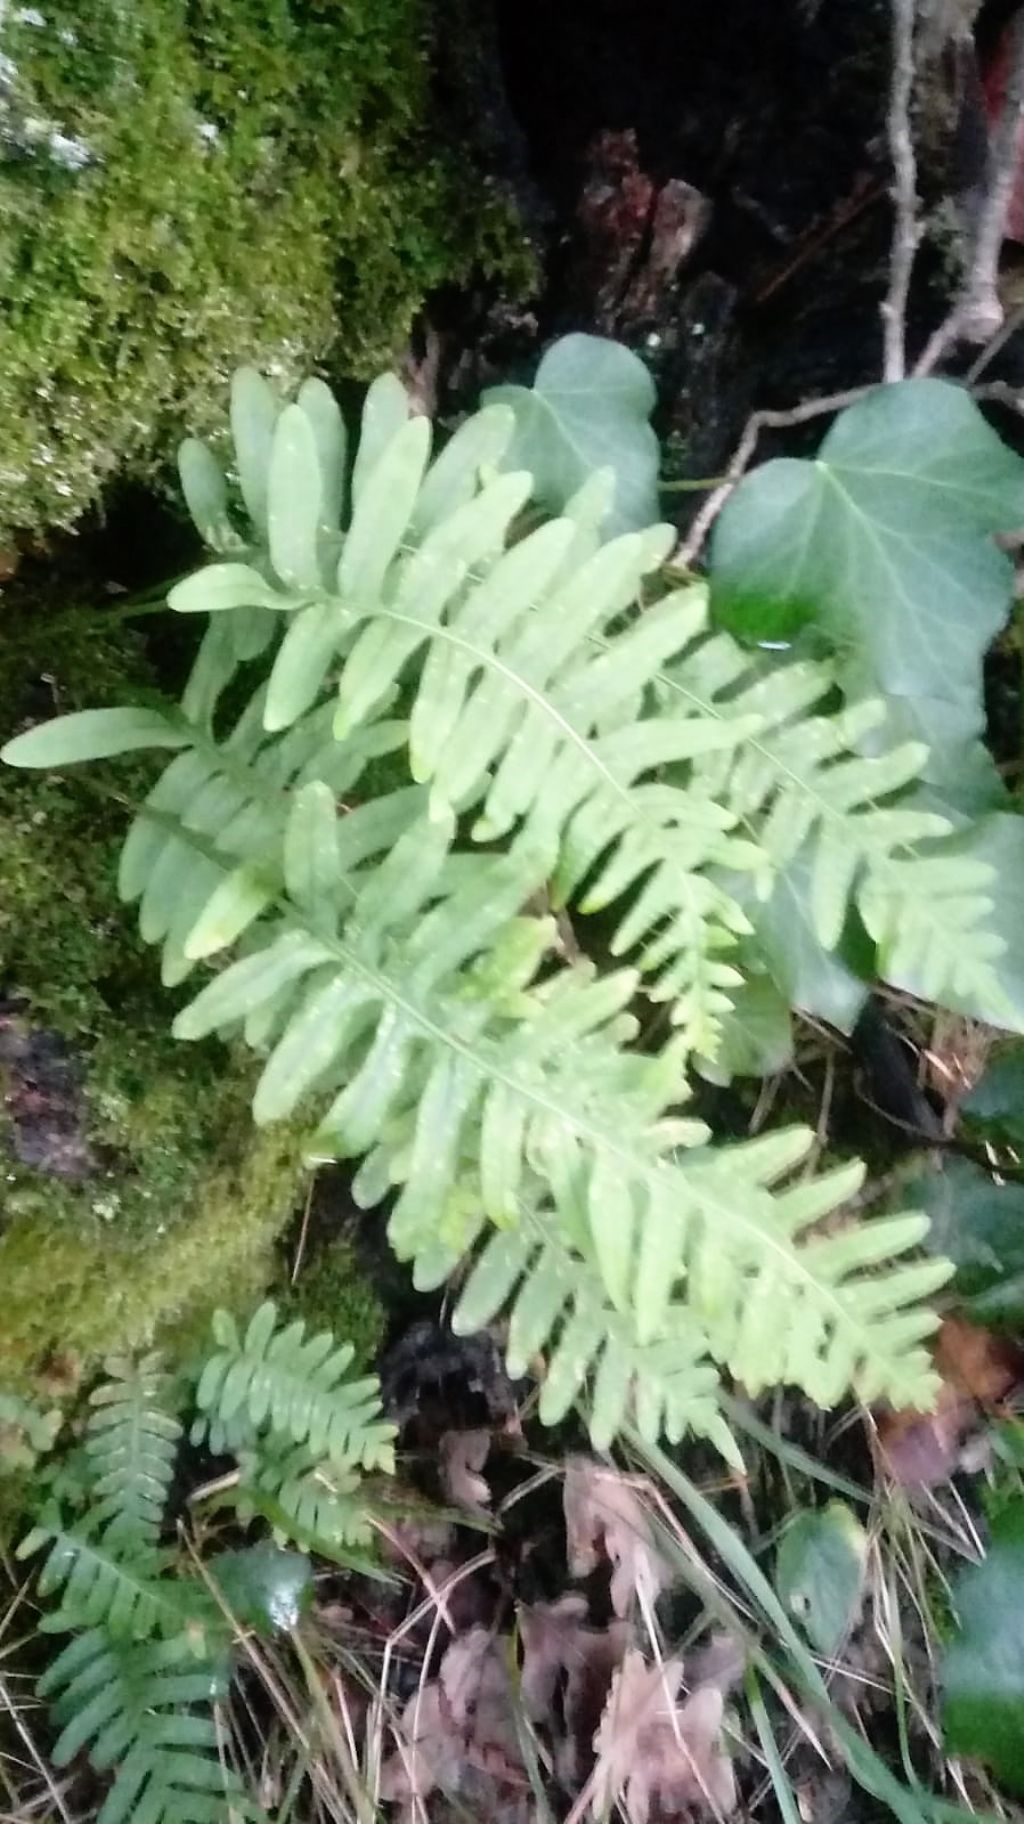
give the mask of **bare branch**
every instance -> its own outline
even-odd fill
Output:
[[[1024,112],[1024,12],[1020,13],[1010,27],[1007,83],[999,121],[992,141],[990,175],[978,219],[967,276],[952,310],[932,335],[914,369],[916,375],[929,374],[956,342],[986,343],[998,333],[1005,316],[998,292],[999,261],[1018,167]]]
[[[893,61],[887,128],[893,171],[892,195],[894,214],[888,293],[881,308],[884,330],[883,378],[889,383],[904,379],[906,370],[906,313],[914,263],[923,230],[918,218],[917,169],[911,122],[911,107],[914,83],[914,46],[917,0],[892,0],[892,29]]]
[[[713,524],[750,464],[760,436],[763,430],[790,428],[839,411],[857,402],[874,389],[870,384],[803,402],[785,410],[760,410],[751,415],[721,483],[710,495],[694,518],[688,533],[672,557],[672,564],[690,569],[696,561]]]

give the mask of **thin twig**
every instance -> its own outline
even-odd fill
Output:
[[[884,331],[883,377],[886,382],[898,382],[906,376],[906,315],[913,268],[923,229],[918,219],[917,170],[911,123],[911,107],[914,83],[914,47],[917,0],[892,0],[892,75],[887,126],[893,170],[892,196],[894,215],[887,296],[881,308]]]
[[[1024,11],[1010,26],[1007,83],[998,124],[992,140],[990,172],[985,197],[980,209],[968,271],[956,304],[930,338],[913,371],[919,376],[929,374],[951,347],[963,339],[975,344],[988,342],[1002,326],[1005,314],[998,293],[999,263],[1018,167],[1022,126],[1024,122]]]
[[[1018,305],[1008,315],[996,334],[989,339],[967,371],[965,378],[967,385],[973,386],[1010,339],[1024,323],[1024,305]]]
[[[785,410],[761,410],[751,414],[722,482],[704,503],[692,523],[689,531],[673,556],[672,564],[680,568],[692,568],[712,526],[751,462],[760,436],[763,430],[790,428],[839,411],[857,402],[874,389],[869,384],[801,403]]]

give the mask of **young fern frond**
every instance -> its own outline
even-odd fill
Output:
[[[303,1446],[283,1445],[272,1435],[261,1440],[259,1447],[239,1457],[240,1480],[231,1498],[243,1522],[258,1514],[269,1522],[278,1540],[329,1555],[344,1547],[366,1546],[373,1536],[365,1501],[359,1497],[360,1475],[350,1464],[337,1462]]]
[[[166,1410],[169,1386],[158,1357],[150,1355],[137,1362],[112,1358],[106,1365],[108,1378],[93,1392],[90,1402],[92,1409],[86,1432],[86,1449],[93,1485],[94,1500],[90,1514],[91,1525],[103,1528],[107,1545],[157,1546],[182,1429],[177,1419]]]
[[[278,1329],[276,1307],[269,1300],[255,1313],[243,1335],[229,1313],[217,1312],[213,1330],[219,1346],[206,1361],[196,1392],[198,1409],[227,1427],[242,1409],[257,1432],[264,1426],[296,1446],[307,1447],[313,1459],[327,1459],[337,1467],[391,1470],[394,1464],[394,1427],[380,1418],[379,1385],[375,1377],[347,1378],[354,1353],[351,1344],[338,1345],[328,1331],[307,1337],[302,1319]]]
[[[227,1694],[227,1655],[212,1657],[192,1635],[180,1634],[169,1640],[124,1641],[97,1627],[78,1634],[39,1680],[40,1694],[50,1698],[61,1732],[52,1754],[57,1767],[67,1766],[84,1747],[98,1772],[114,1771],[114,1780],[97,1814],[97,1824],[220,1824],[227,1818],[258,1818],[261,1814],[222,1757],[219,1736],[209,1705]]]
[[[110,1541],[89,1519],[77,1526],[66,1527],[57,1511],[46,1512],[18,1548],[19,1557],[31,1556],[47,1546],[48,1554],[38,1574],[39,1593],[45,1597],[60,1592],[61,1608],[45,1616],[39,1625],[46,1631],[62,1631],[102,1625],[113,1638],[144,1639],[156,1633],[172,1634],[180,1630],[184,1621],[183,1592],[165,1577],[173,1556],[138,1539]]]

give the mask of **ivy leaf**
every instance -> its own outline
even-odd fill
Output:
[[[931,1226],[927,1240],[930,1251],[953,1260],[956,1270],[954,1283],[964,1315],[974,1323],[990,1328],[1016,1332],[1024,1321],[1024,1184],[997,1182],[978,1164],[955,1156],[948,1159],[942,1170],[928,1171],[905,1190],[907,1201],[929,1214]]]
[[[785,1069],[793,1057],[793,1042],[789,1003],[770,974],[750,974],[738,988],[730,991],[732,1009],[724,1018],[719,1045],[713,1059],[700,1060],[699,1067],[702,1075],[711,1082],[724,1085],[736,1076],[768,1076]]]
[[[852,699],[876,694],[888,698],[899,736],[921,738],[934,747],[931,781],[955,788],[958,764],[979,772],[978,744],[983,733],[982,662],[984,652],[1005,621],[1012,601],[1012,563],[992,538],[1024,521],[1024,462],[1000,442],[964,389],[930,378],[881,387],[840,415],[813,460],[782,459],[766,463],[741,482],[718,520],[712,550],[713,607],[721,623],[749,640],[788,640],[809,623],[823,631],[841,656],[843,687]]]
[[[737,896],[753,926],[756,946],[785,1002],[795,1010],[826,1021],[841,1032],[851,1032],[869,995],[868,980],[873,973],[873,950],[861,933],[862,954],[852,958],[852,946],[845,933],[836,951],[826,951],[817,937],[811,910],[811,866],[806,848],[778,875],[769,899],[760,903],[746,883],[740,883]]]
[[[615,494],[605,530],[610,534],[645,528],[658,519],[658,443],[649,421],[655,402],[654,382],[637,356],[613,340],[574,333],[555,342],[543,356],[532,388],[508,385],[491,389],[485,396],[486,403],[507,403],[516,415],[516,430],[502,465],[506,470],[526,469],[534,475],[536,499],[557,514],[595,470],[607,467],[615,474]]]
[[[776,1562],[776,1588],[781,1601],[800,1622],[812,1644],[825,1656],[835,1655],[857,1617],[861,1603],[867,1552],[867,1534],[849,1507],[836,1500],[820,1510],[806,1510],[796,1513],[781,1536]]]
[[[234,1618],[266,1638],[295,1628],[311,1603],[313,1591],[312,1563],[306,1554],[263,1543],[246,1549],[222,1551],[208,1560],[207,1567]]]
[[[989,1057],[982,1075],[971,1091],[960,1103],[960,1115],[986,1137],[1008,1140],[1018,1145],[1024,1142],[1024,1044],[1011,1042],[997,1048]]]
[[[980,1758],[1013,1792],[1024,1792],[1024,1500],[1016,1500],[994,1518],[986,1559],[962,1573],[953,1588],[953,1602],[961,1626],[946,1650],[941,1673],[945,1745],[949,1752]]]

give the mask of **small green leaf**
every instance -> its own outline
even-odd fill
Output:
[[[1014,1142],[1024,1142],[1024,1044],[1011,1042],[998,1047],[988,1058],[982,1076],[960,1104],[960,1114],[972,1128],[991,1138],[1004,1138]]]
[[[835,1655],[859,1614],[866,1565],[867,1535],[850,1508],[836,1500],[820,1510],[804,1510],[796,1514],[784,1529],[777,1553],[775,1583],[780,1600],[799,1621],[812,1644],[825,1656]]]
[[[174,587],[168,595],[168,604],[175,612],[192,613],[214,613],[249,607],[281,607],[280,599],[258,572],[246,564],[228,562],[207,566]]]
[[[274,430],[283,402],[266,380],[254,368],[244,367],[236,372],[232,381],[230,414],[239,479],[246,508],[255,528],[264,535],[267,530],[267,495],[271,450]]]
[[[614,340],[574,333],[555,342],[542,359],[532,388],[505,385],[488,391],[485,402],[510,404],[517,417],[517,430],[502,463],[506,469],[526,469],[533,473],[537,500],[554,512],[559,512],[594,471],[610,467],[615,477],[614,502],[606,529],[609,534],[647,527],[658,518],[657,480],[659,461],[658,442],[649,422],[656,394],[648,371],[638,357]]]
[[[335,598],[300,608],[291,618],[271,669],[264,713],[264,726],[270,733],[289,727],[314,701],[324,682],[337,649],[344,624],[343,609]]]
[[[1004,1508],[993,1521],[989,1547],[983,1562],[963,1571],[953,1587],[953,1601],[960,1629],[947,1647],[941,1669],[945,1746],[950,1753],[968,1755],[985,1762],[995,1775],[1016,1793],[1024,1793],[1024,1501],[1019,1500]]]
[[[324,783],[314,780],[297,792],[293,800],[285,832],[284,851],[284,874],[287,891],[298,904],[329,912],[334,908],[341,879],[337,826],[337,814],[333,795]]]
[[[315,439],[320,477],[321,497],[320,523],[324,533],[338,532],[344,503],[346,472],[346,430],[339,407],[329,388],[320,380],[313,378],[305,381],[299,389],[297,403],[309,420]]]
[[[187,507],[195,525],[205,543],[214,549],[223,550],[229,546],[233,536],[229,512],[227,485],[221,465],[208,447],[198,439],[189,437],[183,441],[178,452],[178,471]]]
[[[207,1568],[234,1618],[266,1639],[295,1628],[311,1605],[313,1593],[313,1568],[306,1554],[264,1543],[246,1549],[222,1551],[207,1559]]]
[[[316,587],[320,580],[318,556],[318,533],[323,493],[315,434],[309,417],[297,403],[286,407],[276,422],[271,449],[268,486],[268,522],[270,557],[275,571],[286,585],[299,588]]]
[[[191,737],[188,731],[157,710],[130,707],[79,711],[41,724],[9,740],[0,751],[0,758],[9,765],[26,768],[60,766],[115,756],[134,750],[150,748],[174,749],[188,746]]]
[[[211,955],[231,944],[260,914],[272,900],[279,884],[270,876],[264,862],[244,863],[221,881],[193,926],[183,946],[184,956],[190,960],[198,960]]]

